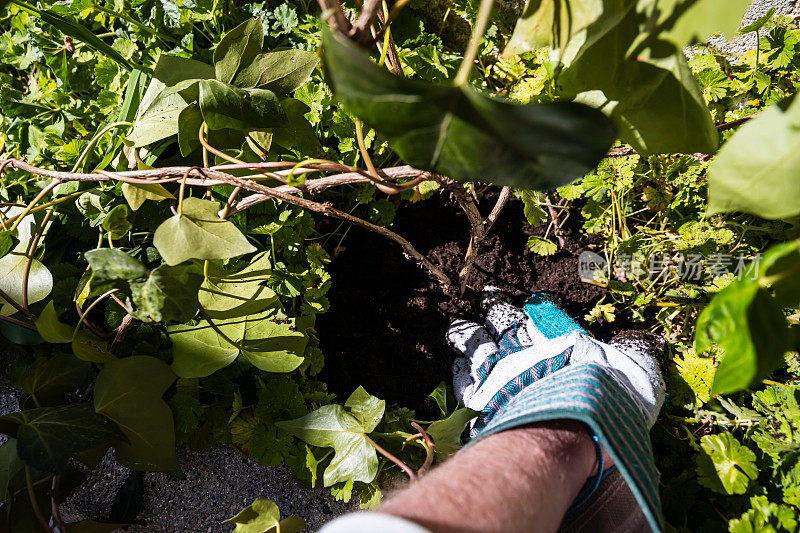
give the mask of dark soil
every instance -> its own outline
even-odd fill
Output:
[[[563,305],[573,316],[582,317],[605,292],[599,287],[581,282],[578,276],[577,256],[583,249],[596,247],[588,240],[578,241],[566,227],[565,246],[554,256],[540,257],[526,247],[528,236],[544,234],[545,226],[533,229],[524,218],[520,201],[513,199],[506,206],[479,251],[479,257],[469,283],[470,288],[462,298],[457,290],[446,291],[416,263],[403,257],[400,247],[384,237],[353,227],[344,243],[344,249],[332,263],[333,288],[330,294],[331,310],[318,318],[317,327],[326,361],[321,378],[343,400],[359,385],[386,400],[426,412],[426,396],[443,380],[449,382],[454,354],[445,341],[445,334],[452,320],[464,318],[480,321],[479,292],[486,284],[493,284],[505,290],[521,305],[534,290],[553,291],[563,298]],[[406,238],[423,254],[452,278],[456,278],[468,244],[469,231],[467,219],[446,192],[426,201],[401,206],[391,229]],[[484,215],[490,211],[497,193],[491,191],[480,207]],[[573,230],[580,222],[572,215]]]

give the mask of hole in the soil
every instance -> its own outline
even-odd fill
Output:
[[[388,401],[412,408],[420,408],[428,394],[443,380],[449,380],[454,355],[444,340],[448,325],[456,318],[478,319],[480,313],[476,291],[470,291],[461,298],[456,291],[449,295],[415,263],[403,257],[399,247],[382,236],[354,228],[344,243],[345,249],[333,262],[330,269],[333,279],[330,310],[318,318],[317,326],[325,359],[325,367],[321,377],[340,398],[345,398],[359,385]],[[487,284],[499,285],[521,302],[535,289],[559,292],[572,312],[585,312],[604,291],[598,287],[581,283],[577,274],[577,241],[566,235],[566,250],[548,258],[535,255],[526,246],[528,237],[544,228],[532,229],[523,216],[521,202],[514,200],[507,205],[482,247],[469,285],[478,289]],[[466,249],[469,232],[466,217],[444,194],[426,201],[402,206],[398,211],[393,230],[405,237],[432,262],[455,280]],[[484,215],[491,209],[496,193],[490,193],[480,207]]]

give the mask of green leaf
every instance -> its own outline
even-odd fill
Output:
[[[0,501],[6,502],[9,498],[9,489],[11,484],[14,479],[24,468],[24,464],[18,456],[16,439],[8,438],[0,447]]]
[[[290,49],[260,55],[247,67],[240,72],[233,83],[240,87],[259,87],[270,90],[280,96],[286,95],[294,91],[307,81],[319,62],[319,57],[316,52]]]
[[[178,117],[178,140],[180,151],[182,156],[187,157],[200,146],[199,134],[203,121],[203,117],[198,103],[192,103],[183,109]]]
[[[198,291],[204,278],[201,267],[194,263],[173,266],[162,265],[153,270],[144,282],[131,282],[133,304],[137,307],[132,314],[136,318],[144,321],[161,322],[176,321],[183,322],[192,318],[197,312],[199,306],[198,297]]]
[[[756,118],[743,125],[724,145],[709,167],[708,214],[734,211],[741,211],[769,219],[784,219],[800,213],[800,182],[797,178],[797,169],[800,164],[800,99],[794,99],[788,107],[774,105],[765,110]]]
[[[276,504],[270,500],[262,499],[256,499],[252,504],[246,507],[235,516],[222,522],[223,523],[235,524],[234,532],[239,533],[262,533],[276,526],[280,520],[280,512]]]
[[[162,54],[159,58],[153,73],[153,78],[159,80],[165,87],[172,87],[187,80],[214,79],[214,68],[206,63],[184,57]]]
[[[697,459],[700,484],[722,494],[745,494],[750,483],[758,477],[758,470],[755,464],[755,454],[748,448],[739,443],[729,432],[716,435],[705,435],[700,441],[702,452]]]
[[[756,281],[737,281],[723,289],[702,312],[696,326],[695,348],[700,352],[706,351],[715,343],[725,352],[715,374],[711,394],[717,394],[735,392],[756,383],[781,365],[783,355],[790,347],[790,335],[785,318],[773,299],[764,291]]]
[[[795,509],[789,505],[771,503],[766,496],[758,495],[750,498],[751,508],[743,513],[739,518],[730,520],[728,526],[729,533],[795,532],[798,528],[798,519]]]
[[[665,25],[669,28],[657,37],[672,41],[676,46],[680,47],[705,41],[715,33],[722,33],[733,39],[751,0],[670,0],[666,2],[662,0],[648,0],[647,5],[647,12],[650,16],[650,20],[657,20],[657,25]],[[671,20],[675,18],[676,14],[680,15],[674,23],[670,24]]]
[[[115,356],[109,352],[107,342],[88,330],[80,330],[75,332],[71,343],[73,352],[78,359],[98,363],[106,363],[115,360]]]
[[[305,103],[293,98],[283,98],[281,103],[288,120],[288,126],[273,129],[273,142],[287,149],[296,149],[301,155],[312,157],[323,155],[324,150],[317,136],[315,129],[304,116],[311,110]]]
[[[199,84],[199,105],[204,119],[210,129],[214,130],[218,129],[255,130],[286,126],[288,122],[286,115],[275,94],[268,90],[262,89],[241,89],[213,80],[201,80]]]
[[[218,217],[219,204],[215,202],[189,197],[184,199],[182,207],[182,214],[177,214],[164,222],[156,229],[153,240],[154,245],[168,265],[176,265],[190,259],[225,259],[256,251],[234,224]]]
[[[470,421],[476,417],[478,413],[468,408],[459,408],[453,412],[450,416],[443,420],[436,421],[430,424],[427,430],[428,434],[433,438],[435,446],[434,451],[437,457],[446,457],[451,455],[458,451],[461,447],[461,436]]]
[[[769,286],[777,304],[783,308],[800,308],[800,239],[772,246],[761,258],[757,263],[761,283]]]
[[[749,24],[739,29],[739,34],[744,34],[757,31],[764,27],[773,17],[775,12],[775,7],[771,7],[766,13]]]
[[[335,35],[325,24],[323,30],[323,49],[327,78],[337,97],[350,111],[387,138],[392,148],[410,165],[438,172],[460,180],[485,180],[500,184],[532,189],[552,188],[581,177],[594,167],[606,153],[615,135],[613,126],[601,113],[586,106],[568,102],[527,105],[517,105],[501,99],[488,97],[467,86],[460,87],[424,83],[395,76],[372,62],[367,54],[348,41]]]
[[[385,402],[369,395],[360,386],[347,401],[345,405],[351,409],[352,414],[340,405],[326,405],[300,418],[276,424],[312,446],[333,447],[336,454],[322,476],[326,487],[345,481],[360,481],[370,483],[377,475],[378,461],[375,450],[369,443],[367,434],[373,431],[384,414]]]
[[[568,40],[596,20],[603,10],[603,0],[530,0],[527,4],[523,13],[517,22],[512,36],[503,52],[504,56],[515,55],[549,46],[559,48],[566,44]]]
[[[216,79],[224,83],[231,83],[243,66],[251,65],[256,58],[261,52],[264,38],[261,20],[251,18],[236,27],[225,35],[215,49],[213,56],[215,75]]]
[[[87,251],[84,255],[91,268],[91,277],[90,282],[92,294],[98,294],[114,288],[126,287],[130,281],[145,281],[149,275],[149,270],[137,259],[119,249],[111,248],[101,248]]]
[[[50,10],[40,10],[27,3],[18,5],[37,14],[43,21],[53,26],[61,32],[87,44],[89,47],[112,59],[128,70],[133,70],[134,66],[118,53],[114,48],[103,41],[88,29],[79,23],[62,16]]]
[[[527,242],[528,248],[538,255],[547,256],[555,254],[558,250],[558,246],[553,242],[548,239],[536,236],[530,236]]]
[[[0,259],[0,289],[18,304],[22,305],[23,281],[25,268],[28,258],[24,253],[12,252]],[[42,300],[49,295],[53,287],[53,278],[46,266],[36,259],[31,259],[31,266],[28,278],[27,289],[28,304],[31,304]],[[13,305],[3,300],[0,306],[0,314],[8,316],[16,312]]]
[[[46,342],[55,343],[71,343],[73,335],[73,327],[60,322],[54,308],[54,304],[51,300],[45,307],[38,318],[35,323],[37,329],[39,333]]]
[[[659,35],[652,19],[660,14],[671,14],[676,0],[656,4],[655,0],[636,2],[629,0],[614,0],[604,4],[603,14],[562,49],[561,59],[565,66],[558,78],[564,97],[574,97],[579,101],[601,109],[614,119],[620,129],[620,138],[642,154],[684,152],[713,153],[718,144],[718,134],[705,102],[680,48],[668,42],[656,40],[651,49],[646,38]],[[637,51],[637,43],[643,50]]]
[[[97,377],[94,394],[94,405],[96,410],[117,423],[124,433],[127,442],[115,442],[116,458],[122,465],[132,469],[162,472],[177,476],[183,476],[175,454],[174,424],[171,410],[161,396],[177,378],[167,365],[154,357],[144,356],[133,356],[107,363]]]
[[[297,368],[303,361],[303,355],[308,338],[304,333],[295,329],[295,319],[286,318],[277,306],[258,313],[236,318],[213,320],[213,326],[205,319],[194,326],[179,324],[168,328],[173,345],[173,370],[181,377],[186,378],[207,376],[231,363],[240,355],[257,368],[270,372],[289,372]]]
[[[19,242],[17,238],[17,230],[2,230],[0,233],[0,258],[6,256],[10,251],[16,247]]]
[[[132,225],[128,219],[130,212],[129,208],[125,205],[117,205],[105,216],[101,224],[102,228],[111,234],[111,239],[118,239],[123,237],[132,229]]]
[[[524,206],[524,215],[529,224],[535,227],[539,225],[543,222],[548,219],[548,215],[540,205],[543,197],[540,193],[533,191],[520,191],[521,196]]]
[[[25,464],[42,472],[62,472],[70,466],[68,459],[74,454],[95,447],[125,440],[125,436],[111,420],[94,412],[88,403],[68,406],[35,408],[0,417],[0,432],[17,439],[19,457]]]
[[[209,263],[207,270],[207,277],[200,286],[199,301],[205,311],[211,319],[240,317],[260,312],[270,306],[277,298],[277,294],[266,285],[271,275],[271,269],[268,252],[262,252],[253,257],[248,265],[240,271],[233,273]]]
[[[133,69],[130,73],[126,87],[124,99],[118,115],[117,121],[122,122],[132,122],[135,118],[136,112],[146,90],[147,78],[146,74],[139,69]]]
[[[123,183],[121,186],[122,192],[125,199],[132,210],[135,211],[139,209],[146,199],[152,200],[158,202],[167,199],[176,199],[171,193],[160,184],[141,184]]]
[[[18,386],[32,398],[36,405],[44,407],[53,406],[66,403],[69,393],[82,392],[88,384],[91,368],[90,364],[76,359],[72,354],[58,354],[50,358],[39,358],[25,370],[18,382]]]

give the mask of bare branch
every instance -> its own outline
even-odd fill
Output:
[[[372,26],[373,21],[381,6],[381,0],[364,0],[362,9],[357,20],[350,30],[350,35],[364,44],[373,38],[369,30]]]
[[[318,0],[318,3],[322,9],[323,15],[327,17],[329,23],[332,27],[335,30],[346,35],[350,33],[352,27],[350,22],[347,18],[341,6],[337,0]]]

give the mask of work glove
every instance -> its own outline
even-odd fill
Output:
[[[595,340],[573,319],[562,310],[553,296],[546,293],[535,293],[521,310],[513,305],[498,288],[486,287],[481,304],[485,313],[485,325],[462,320],[453,323],[447,334],[447,340],[460,355],[454,363],[454,391],[458,400],[478,413],[471,426],[470,435],[474,441],[517,426],[549,420],[570,419],[581,421],[595,440],[598,458],[602,459],[601,445],[613,459],[640,505],[653,530],[662,530],[663,522],[657,490],[658,480],[648,434],[663,404],[665,391],[658,360],[663,351],[663,340],[639,332],[617,336],[608,344]],[[601,482],[603,466],[594,480],[589,480],[579,499],[584,502]]]

